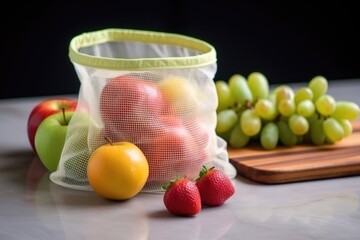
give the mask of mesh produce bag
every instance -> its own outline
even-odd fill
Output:
[[[49,175],[52,181],[63,186],[80,190],[92,190],[87,178],[87,163],[92,152],[100,146],[108,143],[107,138],[113,142],[128,141],[137,145],[143,152],[149,162],[149,177],[143,189],[148,192],[161,191],[161,187],[177,176],[186,176],[193,179],[197,177],[202,165],[213,166],[223,170],[229,177],[235,177],[236,171],[229,161],[225,142],[215,134],[216,118],[217,96],[213,78],[216,71],[216,50],[206,42],[182,35],[138,30],[116,29],[105,29],[98,31],[82,34],[73,38],[70,44],[69,55],[81,83],[78,98],[78,106],[69,124],[66,140],[57,170]]]

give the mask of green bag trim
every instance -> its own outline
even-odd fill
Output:
[[[201,40],[187,36],[171,33],[157,32],[141,30],[117,29],[105,29],[99,31],[84,33],[73,38],[70,43],[69,52],[70,59],[74,62],[85,66],[103,69],[116,70],[135,70],[156,69],[179,68],[199,67],[212,64],[216,62],[216,52],[213,46]],[[115,42],[117,41],[130,41],[146,43],[162,44],[178,46],[193,50],[199,52],[199,55],[194,56],[176,57],[142,58],[131,59],[119,58],[111,58],[95,56],[78,52],[80,48],[87,47],[98,44],[109,42]]]

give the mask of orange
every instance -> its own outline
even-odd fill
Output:
[[[128,142],[117,142],[103,145],[96,149],[89,158],[87,169],[89,183],[93,190],[99,195],[107,199],[114,200],[125,200],[133,197],[141,191],[147,181],[149,174],[149,167],[148,162],[142,151],[135,144]]]

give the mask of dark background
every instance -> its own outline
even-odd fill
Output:
[[[99,1],[95,3],[87,2],[80,4],[49,3],[40,5],[30,3],[2,8],[1,19],[1,43],[0,48],[1,68],[1,79],[0,98],[55,95],[77,93],[80,85],[78,78],[68,56],[68,48],[70,40],[81,33],[108,28],[121,28],[151,30],[178,33],[202,39],[213,45],[217,51],[218,69],[215,78],[227,80],[233,73],[239,73],[245,76],[254,71],[259,71],[265,74],[272,84],[291,82],[306,82],[316,75],[322,75],[331,80],[354,78],[360,78],[359,23],[359,12],[357,7],[344,1],[327,1],[326,4],[306,3],[299,1],[276,2],[271,0],[266,3],[258,1],[210,1],[171,0],[167,1],[121,1],[113,2]]]

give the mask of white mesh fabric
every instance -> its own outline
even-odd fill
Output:
[[[50,179],[57,184],[74,189],[83,190],[92,190],[87,179],[87,163],[92,152],[100,146],[107,143],[106,136],[113,142],[122,141],[128,141],[134,143],[144,152],[149,164],[149,177],[143,191],[161,191],[161,187],[177,176],[186,176],[193,179],[197,177],[202,166],[215,166],[221,169],[231,177],[236,175],[235,169],[229,162],[225,142],[215,135],[217,97],[213,78],[216,71],[216,64],[199,67],[173,68],[146,70],[139,69],[135,71],[105,70],[100,68],[88,67],[73,62],[76,71],[81,83],[78,99],[79,104],[74,117],[70,122],[65,144],[57,171],[50,175]],[[125,58],[134,59],[152,57],[175,57],[194,56],[198,52],[182,47],[151,43],[129,42],[124,41],[103,43],[80,49],[82,53],[111,58]]]

